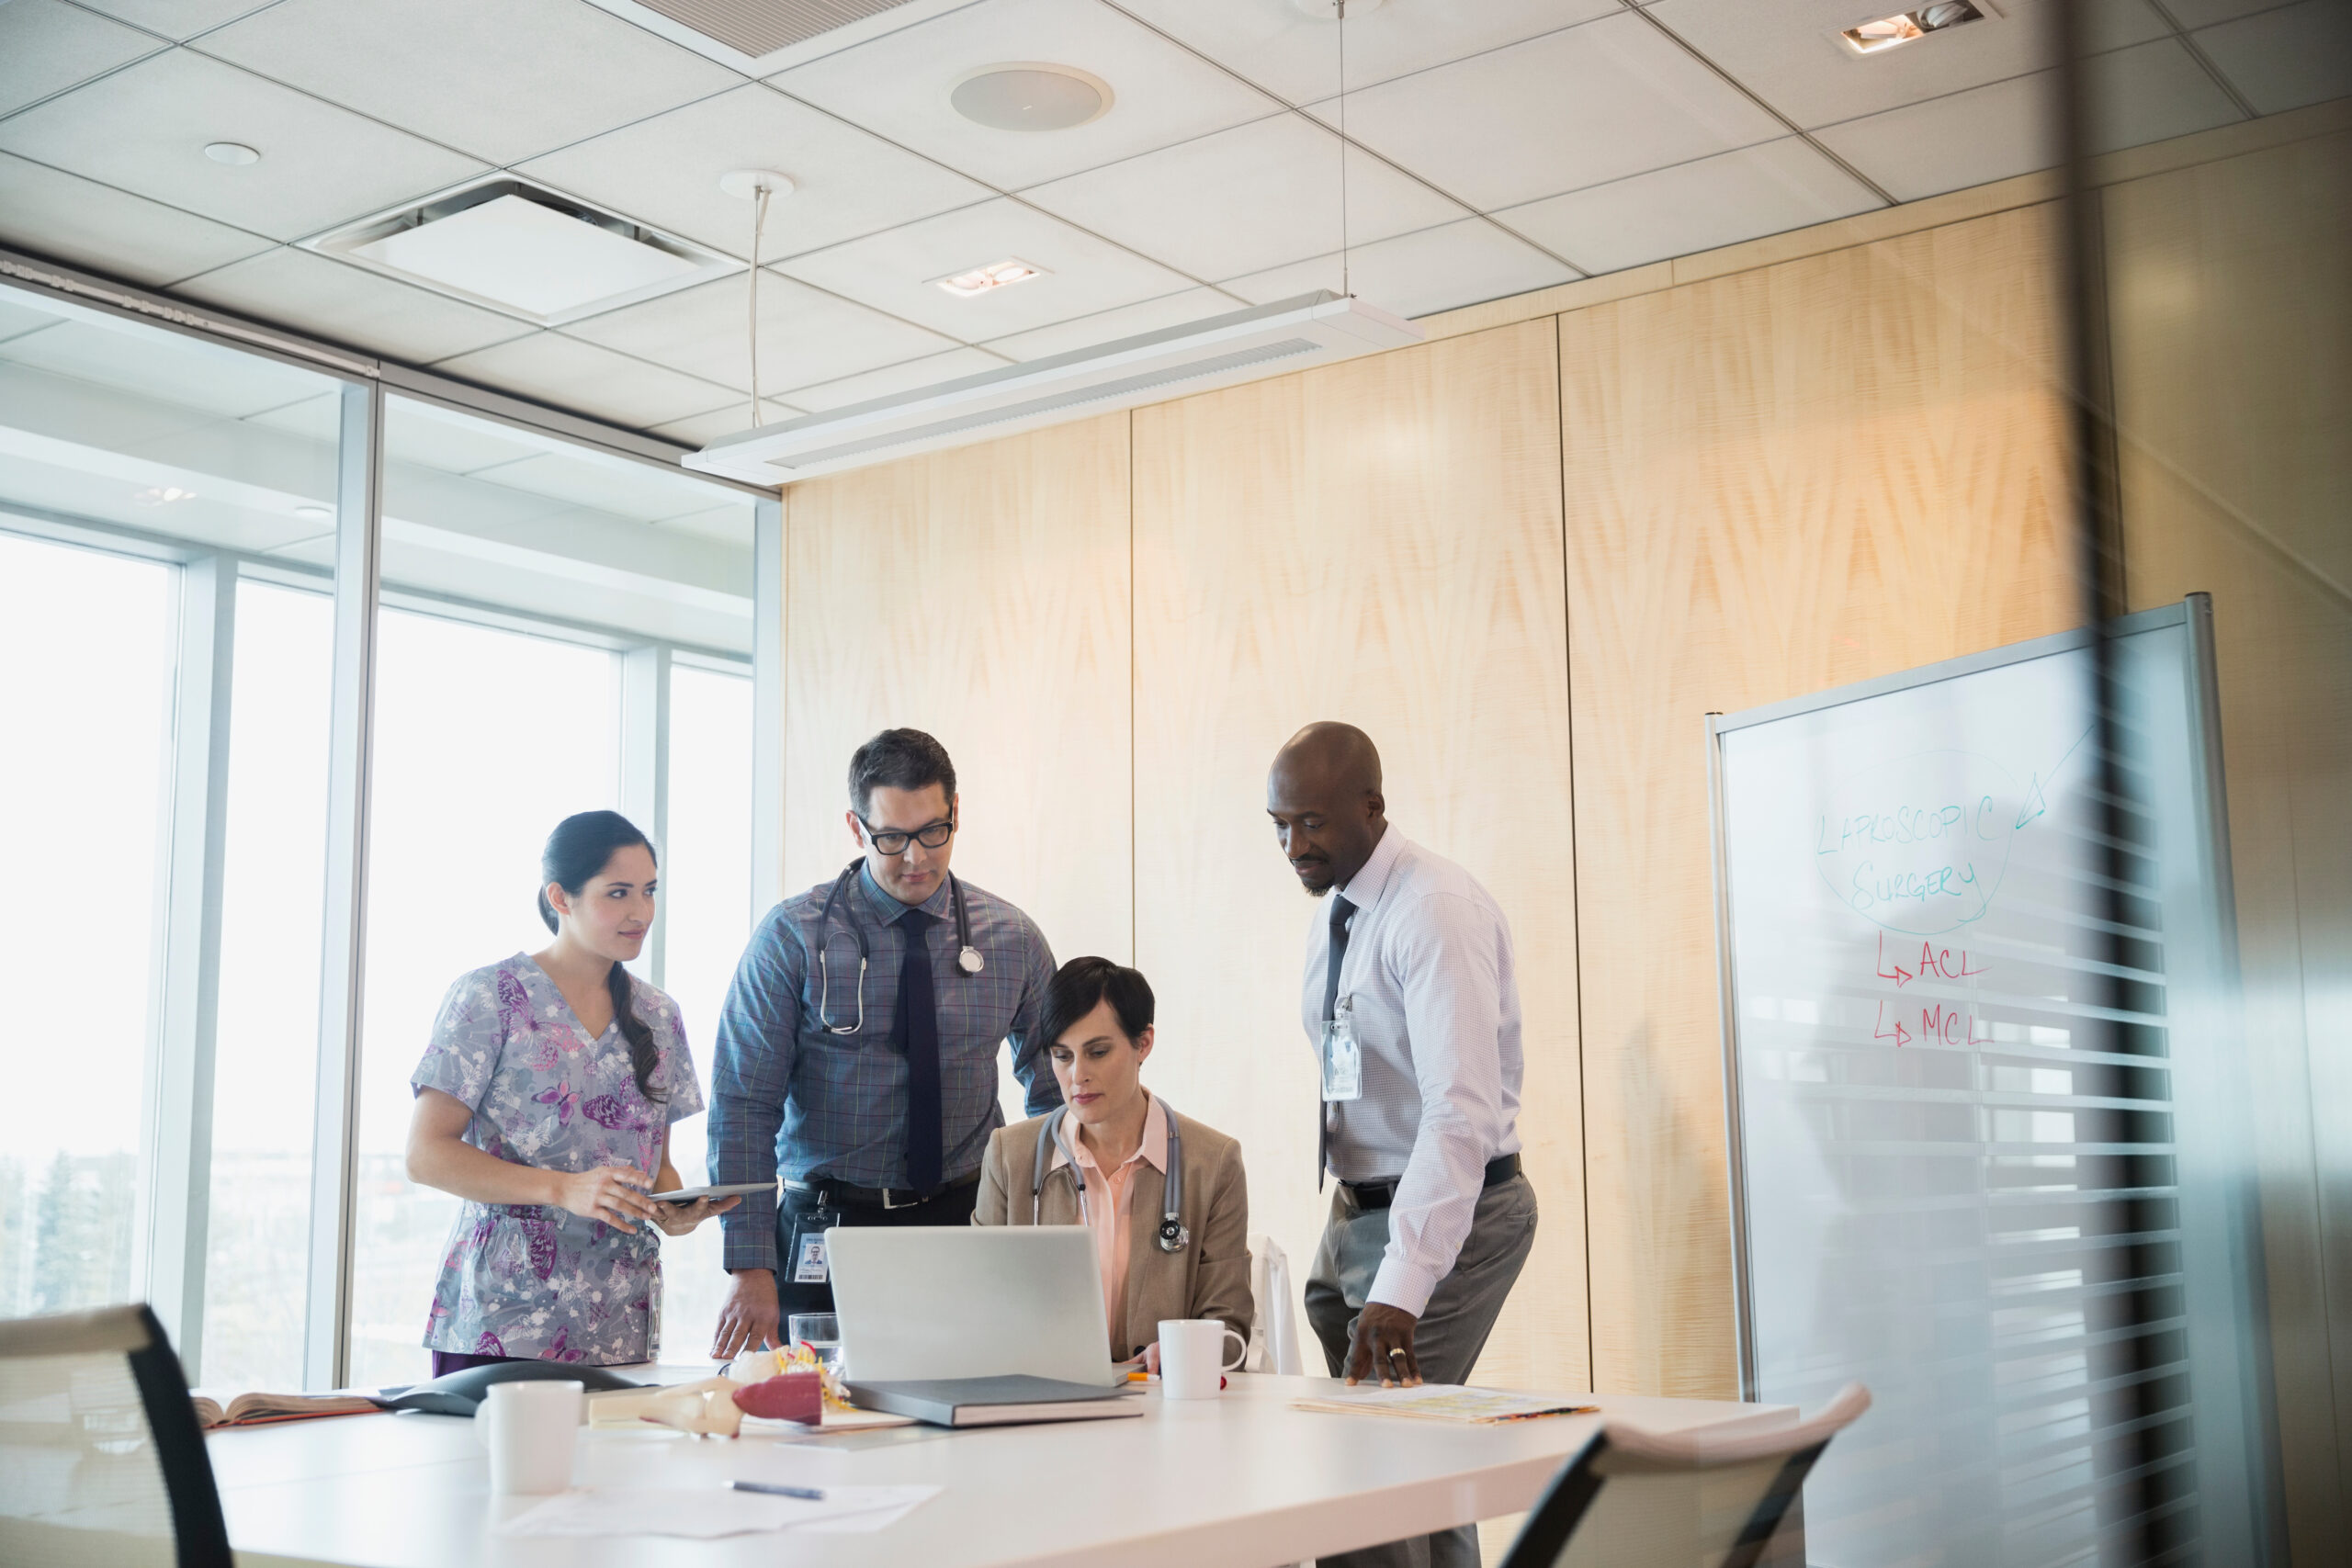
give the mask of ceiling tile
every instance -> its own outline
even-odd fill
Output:
[[[1346,30],[1347,87],[1354,90],[1610,14],[1619,8],[1617,0],[1401,0],[1349,18]],[[1121,0],[1124,8],[1290,102],[1302,103],[1330,96],[1338,80],[1338,28],[1329,21],[1307,16],[1291,0]]]
[[[180,283],[174,293],[369,351],[421,365],[525,334],[533,330],[529,323],[460,302],[309,251],[284,247]]]
[[[163,36],[182,40],[271,4],[274,0],[76,0],[80,4]]]
[[[1397,314],[1417,317],[1572,280],[1576,275],[1557,261],[1478,218],[1355,249],[1349,259],[1349,285],[1359,298]],[[1231,281],[1222,286],[1253,303],[1269,303],[1321,288],[1342,290],[1340,258],[1335,254]]]
[[[675,442],[698,448],[724,436],[737,434],[750,426],[746,399],[739,399],[718,409],[655,427],[650,434]],[[763,398],[763,423],[774,423],[793,418],[807,411]]]
[[[2040,72],[1821,130],[1819,140],[1899,199],[1905,201],[2052,166],[2056,156],[2052,120],[2059,87],[2055,72]],[[2103,152],[2188,133],[2239,118],[2234,107],[2177,40],[2167,39],[2090,58],[2088,75],[2098,112],[2092,129],[2094,151]]]
[[[758,84],[747,85],[644,120],[524,164],[520,171],[642,221],[702,243],[740,259],[749,258],[752,206],[718,189],[719,175],[735,169],[772,167],[792,177],[796,189],[771,204],[761,253],[771,259],[811,250],[991,197],[989,188]]]
[[[1285,113],[1023,192],[1023,198],[1198,277],[1219,277],[1256,271],[1332,249],[1341,237],[1340,142],[1329,130],[1297,115]],[[1350,150],[1344,210],[1351,240],[1361,243],[1470,217],[1462,206],[1360,149]]]
[[[1853,0],[1776,0],[1767,6],[1751,0],[1657,0],[1647,12],[1800,127],[1810,129],[1934,98],[2039,70],[2048,62],[2046,19],[2041,0],[2013,0],[1998,14],[1866,57],[1854,53],[1836,34],[1875,13]],[[2094,48],[2109,49],[2165,36],[2169,29],[2144,0],[2086,0]]]
[[[640,430],[710,409],[727,397],[728,389],[554,332],[547,331],[439,363],[436,370]]]
[[[967,343],[989,339],[1177,291],[1191,280],[1017,201],[999,198],[780,264],[780,270]],[[1046,269],[1049,275],[961,299],[935,287],[932,280],[1011,257]]]
[[[728,88],[742,80],[728,69],[577,0],[288,0],[199,39],[202,51],[499,164],[508,164]]]
[[[1831,220],[1883,205],[1865,187],[1801,139],[1791,137],[1506,209],[1495,217],[1589,272],[1604,273]]]
[[[2278,8],[2280,0],[2165,0],[2166,9],[2181,28],[2192,29],[2258,12]]]
[[[772,79],[786,92],[1003,189],[1015,189],[1127,157],[1276,112],[1278,103],[1099,0],[982,0],[975,5],[804,65]],[[1091,123],[1054,132],[999,130],[967,120],[949,105],[949,94],[968,73],[991,64],[1046,61],[1077,67],[1106,82],[1114,94],[1111,109]]]
[[[1228,292],[1206,288],[1194,288],[988,342],[984,346],[1019,360],[1041,358],[1181,325],[1247,308],[1245,303]]]
[[[1346,109],[1350,135],[1484,211],[1775,138],[1784,129],[1637,16],[1623,13],[1351,95]],[[1328,122],[1336,118],[1336,102],[1313,111]]]
[[[943,354],[883,367],[821,385],[797,389],[789,394],[794,402],[811,412],[821,412],[898,394],[1004,367],[1011,362],[1008,356],[976,347],[960,347]]]
[[[0,152],[0,242],[141,284],[161,286],[273,247],[270,240],[39,164]]]
[[[0,114],[5,114],[165,46],[162,39],[58,0],[18,0],[0,6]]]
[[[2340,96],[2352,83],[2352,12],[2339,0],[2310,0],[2194,33],[2195,41],[2243,96],[2262,114],[2272,114]]]
[[[951,339],[769,271],[763,274],[759,293],[762,388],[780,393],[956,346]],[[691,374],[709,383],[748,394],[746,277],[740,274],[567,325],[566,333]]]
[[[0,122],[0,148],[276,238],[291,239],[483,173],[483,165],[410,135],[179,48],[151,58]],[[233,168],[205,158],[204,145],[224,140],[249,144],[263,153],[256,164]]]

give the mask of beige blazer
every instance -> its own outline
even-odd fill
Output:
[[[1147,1161],[1136,1171],[1129,1192],[1132,1211],[1125,1325],[1110,1325],[1115,1359],[1125,1359],[1159,1337],[1157,1323],[1167,1318],[1217,1318],[1248,1338],[1255,1314],[1250,1283],[1246,1177],[1238,1142],[1169,1108],[1168,1114],[1181,1144],[1184,1188],[1178,1216],[1192,1235],[1189,1244],[1178,1253],[1163,1252],[1154,1235],[1164,1205],[1164,1177]],[[1034,1220],[1030,1183],[1046,1118],[1037,1117],[997,1130],[991,1136],[983,1163],[974,1224],[1080,1224],[1077,1173],[1067,1165],[1047,1171]]]

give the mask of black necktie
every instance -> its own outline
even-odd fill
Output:
[[[1332,895],[1329,920],[1329,941],[1326,989],[1321,1017],[1327,1026],[1335,1020],[1341,966],[1349,940],[1350,924],[1356,908],[1336,891]],[[1318,1192],[1322,1190],[1324,1174],[1328,1167],[1328,1148],[1332,1111],[1329,1103],[1321,1100],[1321,1085],[1318,1073],[1318,1137],[1317,1141]]]
[[[908,1184],[914,1192],[928,1192],[941,1184],[944,1152],[941,1074],[935,995],[926,931],[933,918],[920,908],[909,908],[897,919],[905,939],[893,1028],[893,1043],[903,1051],[909,1068],[906,1124]]]

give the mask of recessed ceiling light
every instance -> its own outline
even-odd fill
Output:
[[[955,275],[930,280],[944,291],[960,298],[971,298],[997,288],[1029,280],[1046,275],[1045,269],[1014,258],[1008,259]]]
[[[150,488],[133,494],[132,501],[141,505],[156,506],[195,498],[195,492],[175,487],[164,486]]]
[[[1960,24],[1982,19],[1984,13],[1968,0],[1941,0],[1917,9],[1865,22],[1843,30],[1840,35],[1855,53],[1874,54]]]
[[[988,66],[966,75],[950,93],[950,104],[963,118],[988,128],[1018,131],[1048,131],[1071,128],[1099,118],[1110,109],[1114,95],[1102,79],[1071,66],[1040,62],[1012,62]]]
[[[322,521],[329,519],[334,515],[332,509],[323,505],[311,503],[298,505],[292,509],[293,516],[311,521]]]
[[[229,141],[216,141],[206,146],[203,151],[209,159],[219,164],[234,166],[246,166],[257,163],[262,155],[257,150],[248,145]]]

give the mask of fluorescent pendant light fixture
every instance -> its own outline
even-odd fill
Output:
[[[740,262],[511,176],[499,176],[412,208],[379,214],[305,243],[309,247],[440,292],[545,325],[555,325],[656,296],[738,269]]]
[[[961,298],[973,298],[995,289],[1046,275],[1046,269],[1012,258],[955,275],[932,280],[936,287],[952,295]]]
[[[1419,327],[1363,301],[1318,292],[767,425],[722,439],[683,459],[689,468],[767,486],[976,443],[1058,423],[1290,372],[1422,341]]]

